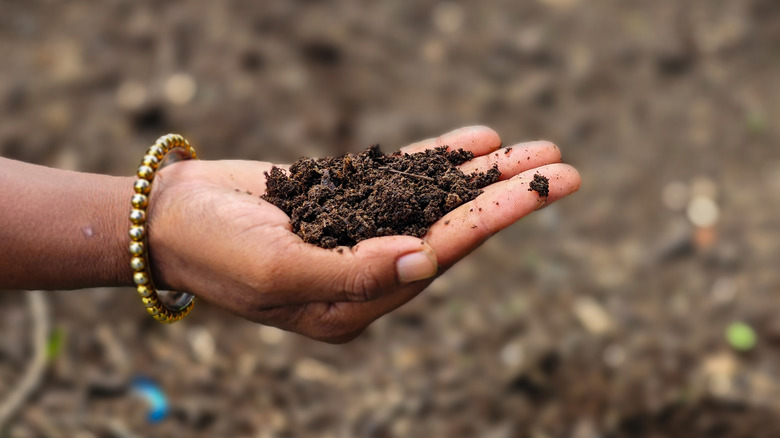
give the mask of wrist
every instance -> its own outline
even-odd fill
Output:
[[[112,214],[105,216],[96,212],[93,217],[105,217],[106,223],[103,227],[110,232],[106,234],[111,237],[104,245],[110,250],[104,259],[108,261],[106,267],[109,277],[105,284],[119,286],[134,286],[132,271],[130,267],[130,256],[127,249],[131,240],[128,234],[129,221],[128,216],[130,209],[129,201],[133,193],[133,177],[107,177],[104,187],[108,189],[105,194],[105,205]]]
[[[179,242],[177,236],[180,232],[181,227],[187,226],[187,220],[177,208],[173,207],[176,195],[172,194],[175,189],[178,178],[182,170],[193,162],[183,161],[166,166],[162,169],[158,170],[151,188],[147,210],[147,235],[149,263],[153,282],[158,289],[189,292],[187,286],[178,274],[183,271],[186,262],[180,259],[181,250],[186,246],[186,242]]]

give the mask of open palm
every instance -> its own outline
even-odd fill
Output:
[[[576,169],[561,163],[560,149],[548,142],[522,143],[500,151],[501,140],[493,130],[483,127],[468,127],[405,147],[402,152],[412,153],[443,145],[473,152],[476,157],[460,166],[465,173],[485,170],[497,164],[502,174],[501,180],[485,188],[483,194],[449,213],[433,225],[422,239],[408,236],[391,236],[368,239],[351,248],[324,249],[305,243],[292,231],[288,215],[259,197],[265,192],[264,173],[272,168],[272,163],[245,161],[186,161],[160,170],[152,196],[149,236],[156,282],[165,287],[188,292],[248,319],[330,342],[343,342],[354,338],[376,319],[410,300],[428,286],[435,278],[494,234],[540,207],[579,189],[580,179]],[[550,196],[542,198],[527,186],[537,172],[550,180]]]

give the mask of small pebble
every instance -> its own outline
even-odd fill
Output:
[[[704,228],[706,227],[710,227],[716,224],[719,218],[719,208],[713,199],[705,196],[700,195],[693,198],[688,205],[686,212],[688,218],[693,225]]]
[[[215,356],[216,350],[215,340],[209,330],[203,327],[192,327],[189,331],[187,336],[196,359],[201,363],[206,364],[211,363]]]
[[[191,102],[195,95],[197,88],[195,79],[190,75],[183,73],[179,73],[171,76],[165,81],[164,92],[166,97],[169,102],[175,105],[184,105]]]
[[[500,355],[501,360],[506,366],[510,368],[514,368],[518,367],[522,364],[524,357],[524,352],[522,344],[519,342],[513,342],[508,344],[501,350]]]
[[[582,297],[577,299],[574,305],[574,310],[575,314],[583,326],[591,333],[595,335],[601,335],[610,332],[614,326],[612,319],[605,309],[595,299],[588,297]]]

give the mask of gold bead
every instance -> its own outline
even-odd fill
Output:
[[[140,225],[146,222],[146,212],[143,210],[137,209],[133,209],[130,214],[130,220],[133,224]]]
[[[142,194],[134,194],[131,199],[131,203],[134,208],[140,209],[145,208],[148,204],[148,197]]]
[[[184,146],[186,142],[186,141],[181,135],[175,134],[169,134],[166,136],[170,142],[172,147]]]
[[[143,303],[145,307],[149,308],[158,306],[159,302],[155,295],[151,295],[147,297],[142,297],[142,303]]]
[[[135,271],[141,271],[145,269],[146,269],[146,262],[144,258],[142,257],[133,257],[131,260],[130,265],[131,263],[131,268]],[[140,288],[146,286],[139,286],[139,294],[140,292]]]
[[[133,255],[134,256],[139,256],[143,254],[144,252],[144,246],[142,242],[131,242],[128,248],[129,253]]]
[[[194,148],[190,147],[188,150],[192,159],[197,159],[197,156],[195,151]]]
[[[145,229],[143,226],[135,225],[137,226],[132,226],[129,231],[129,235],[132,241],[141,241],[143,238],[145,234]]]
[[[139,179],[135,181],[134,185],[134,189],[136,193],[145,195],[149,193],[151,186],[150,182],[144,179]]]
[[[166,152],[166,148],[163,147],[157,144],[156,144],[147,149],[149,150],[147,150],[146,154],[149,155],[153,156],[156,158],[160,161],[162,160]]]
[[[171,139],[170,139],[168,135],[160,137],[156,142],[155,145],[158,146],[166,153],[171,149],[172,145]]]
[[[137,285],[147,285],[149,282],[149,276],[145,273],[147,272],[135,272],[133,276],[134,283]]]
[[[152,305],[154,306],[148,307],[146,308],[147,312],[158,320],[158,321],[162,321],[158,316],[164,317],[161,313],[162,309],[157,305]]]
[[[150,298],[150,297],[154,298],[154,289],[151,288],[145,285],[139,285],[136,290],[139,295],[142,299]]]
[[[160,161],[161,160],[157,159],[154,155],[145,155],[143,159],[142,160],[142,164],[147,166],[155,170],[158,168]]]
[[[138,169],[136,174],[139,178],[151,181],[152,179],[153,181],[154,174],[154,170],[150,167],[145,165],[141,165]]]

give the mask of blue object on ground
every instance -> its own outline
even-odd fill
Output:
[[[150,409],[147,418],[150,423],[156,423],[161,421],[169,414],[169,403],[163,391],[155,382],[148,378],[143,376],[139,376],[134,378],[131,384],[131,390],[146,401],[149,405]]]

